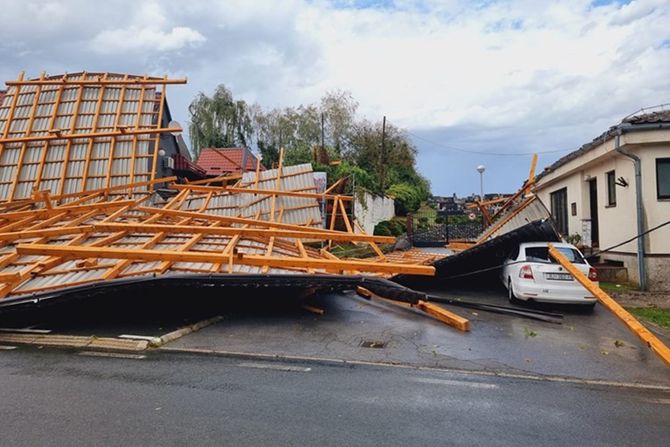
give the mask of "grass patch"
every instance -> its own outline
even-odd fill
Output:
[[[620,292],[637,291],[638,289],[633,286],[626,284],[615,283],[609,282],[599,282],[599,286],[606,292]]]
[[[376,252],[367,244],[357,246],[354,244],[341,244],[333,247],[331,251],[332,254],[340,258],[368,258],[377,256]],[[385,253],[392,251],[394,244],[380,244],[379,247],[382,252]]]
[[[670,309],[656,308],[628,308],[627,310],[632,314],[642,319],[647,320],[656,324],[666,329],[670,329]]]

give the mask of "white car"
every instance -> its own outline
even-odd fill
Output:
[[[548,255],[548,242],[537,242],[533,243],[522,243],[511,253],[505,261],[501,273],[501,280],[508,290],[508,296],[511,303],[517,300],[572,304],[581,304],[593,307],[598,300],[577,281],[556,261]],[[598,279],[596,269],[590,266],[580,251],[571,244],[563,243],[551,243],[592,281],[597,283]]]

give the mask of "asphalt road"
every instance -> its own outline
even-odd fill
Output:
[[[564,306],[542,307],[565,314],[563,324],[554,324],[456,307],[446,307],[471,320],[471,332],[459,332],[423,314],[383,303],[371,302],[350,294],[326,294],[315,298],[309,302],[324,311],[323,315],[316,315],[298,307],[282,305],[284,296],[274,296],[275,306],[260,305],[222,311],[223,321],[165,345],[165,349],[198,350],[221,352],[237,352],[270,356],[275,355],[405,364],[419,366],[578,378],[583,379],[670,385],[670,369],[610,312],[599,304],[592,313]],[[507,305],[505,289],[495,282],[491,284],[459,286],[453,284],[429,289],[431,293],[454,299],[462,299],[491,304]],[[371,340],[384,346],[379,349],[364,348],[361,343]]]
[[[670,430],[670,391],[581,385],[569,382],[550,382],[391,367],[355,366],[329,366],[320,364],[264,362],[217,357],[155,353],[140,360],[83,356],[74,352],[21,349],[0,352],[0,417],[2,428],[0,444],[12,446],[60,445],[339,445],[623,445],[666,446]]]

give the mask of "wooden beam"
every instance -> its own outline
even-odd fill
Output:
[[[187,84],[187,78],[179,79],[155,78],[138,78],[128,79],[127,77],[123,79],[107,79],[103,78],[93,79],[64,79],[24,80],[22,74],[18,81],[7,81],[5,84],[9,86],[36,85],[90,85],[94,86],[99,85],[147,85],[170,84]],[[108,76],[105,72],[104,76]]]
[[[167,232],[175,234],[204,234],[226,236],[232,236],[239,235],[247,237],[274,237],[298,239],[322,239],[326,238],[341,241],[351,241],[368,242],[395,243],[395,237],[360,234],[337,233],[331,234],[325,234],[320,231],[312,231],[308,228],[304,231],[277,229],[266,229],[231,227],[219,227],[192,225],[171,225],[136,223],[99,223],[94,225],[95,230],[106,231],[128,231],[136,233],[154,233]]]
[[[35,182],[33,187],[37,189],[41,188],[40,184],[42,181],[42,176],[44,173],[44,168],[49,150],[49,142],[47,139],[42,146],[42,153],[40,157],[40,163],[37,169],[37,174],[35,177]],[[49,124],[47,125],[47,129],[53,129],[55,121],[58,116],[58,109],[60,108],[61,100],[63,96],[63,90],[65,90],[65,85],[63,84],[58,89],[51,113],[51,117],[49,119]],[[66,78],[64,74],[62,78]]]
[[[279,191],[282,190],[281,185],[282,177],[281,179],[283,164],[284,153],[284,149],[282,146],[280,149],[276,180],[275,186],[275,190]],[[273,193],[271,204],[271,212],[270,219],[273,223],[275,220],[275,215],[276,199],[277,195]]]
[[[82,192],[88,190],[87,186],[92,152],[95,139],[91,138],[88,143],[86,155],[82,173],[81,188]],[[105,87],[103,84],[99,89],[98,94],[98,98],[92,124],[91,132],[95,133],[97,130],[101,107],[104,99]],[[107,73],[104,74],[103,80],[107,78]],[[53,128],[52,124],[49,128]]]
[[[97,194],[95,193],[106,194],[114,191],[129,190],[146,186],[150,186],[159,183],[168,183],[177,180],[177,177],[172,176],[157,179],[120,185],[112,186],[108,188],[101,188],[66,194],[55,196],[51,196],[51,200],[60,200],[68,198],[77,197],[84,195]]]
[[[339,179],[333,184],[325,190],[325,193],[329,193],[335,189],[338,186],[345,180],[347,179],[347,177],[343,177]]]
[[[156,178],[157,164],[158,157],[158,153],[160,149],[160,137],[158,134],[155,138],[153,154],[151,165],[150,179],[152,180]],[[161,127],[164,113],[164,107],[167,100],[166,97],[166,84],[163,82],[161,91],[159,109],[157,119],[157,127]],[[167,75],[163,78],[167,80]],[[177,130],[175,129],[173,132]]]
[[[14,90],[12,98],[5,122],[2,136],[0,139],[0,161],[2,158],[2,154],[5,148],[5,144],[2,143],[8,137],[9,133],[14,116],[21,88],[20,85],[16,85]],[[24,77],[24,73],[22,70],[19,74],[19,82],[22,82]],[[7,200],[11,200],[11,197],[8,196]]]
[[[48,237],[83,233],[88,231],[92,231],[94,227],[90,225],[83,225],[85,226],[67,227],[42,228],[35,230],[25,230],[21,231],[0,233],[0,240],[5,242],[40,237]]]
[[[72,143],[73,139],[68,139],[66,145],[64,153],[64,157],[61,164],[61,170],[60,183],[58,191],[58,194],[63,194],[67,177],[67,172],[70,156]],[[77,123],[81,104],[85,87],[80,85],[77,92],[77,97],[74,106],[73,112],[70,118],[71,121],[69,130],[69,134],[73,134],[77,128]],[[81,76],[81,80],[86,79],[87,73],[83,72]]]
[[[423,312],[442,322],[463,332],[468,332],[470,328],[469,320],[432,303],[420,299],[416,304],[400,301],[381,296],[363,287],[358,286],[356,291],[359,295],[368,298],[374,298],[390,304],[396,305],[408,308],[414,308]]]
[[[536,199],[536,196],[532,196],[528,198],[513,211],[511,212],[502,219],[497,221],[493,226],[489,227],[483,235],[477,240],[477,244],[478,244],[484,241],[493,233],[499,229],[517,215],[531,203]]]
[[[53,216],[63,212],[72,213],[80,213],[89,211],[93,209],[98,210],[105,210],[119,208],[127,205],[131,205],[136,201],[128,200],[117,200],[119,201],[103,202],[99,202],[92,204],[87,204],[72,206],[61,206],[50,209],[45,209],[21,211],[6,213],[0,217],[7,220],[22,219],[26,217],[35,216],[38,218],[45,218]]]
[[[22,170],[26,153],[28,149],[27,143],[24,142],[21,147],[16,167],[14,178],[11,184],[8,195],[8,200],[13,200],[19,180],[22,176],[21,170]],[[39,100],[41,92],[41,86],[38,85],[35,89],[34,94],[33,102],[24,134],[24,136],[28,136],[31,133],[37,108],[39,104]],[[40,73],[40,79],[44,79],[45,72]],[[5,126],[11,127],[12,122],[7,122]],[[33,182],[33,187],[37,186]]]
[[[344,201],[349,201],[353,200],[351,196],[342,196],[338,195],[292,191],[250,188],[241,187],[223,186],[222,187],[194,185],[192,182],[188,184],[175,184],[171,185],[171,188],[179,190],[187,189],[196,192],[211,192],[213,191],[219,193],[238,193],[255,194],[271,196],[281,196],[307,198],[322,199],[327,199],[331,200],[337,198]]]
[[[0,145],[10,143],[19,143],[26,142],[60,140],[83,140],[91,138],[115,137],[132,136],[149,134],[181,132],[182,128],[155,128],[134,130],[122,127],[118,130],[101,132],[81,133],[67,133],[63,134],[60,129],[53,129],[49,130],[50,134],[45,135],[11,138],[0,139]]]
[[[120,248],[80,246],[62,246],[42,244],[18,244],[15,251],[22,255],[33,255],[56,256],[71,259],[96,257],[110,259],[129,259],[146,261],[209,262],[225,263],[229,261],[229,256],[225,254],[197,252],[184,252]],[[424,275],[431,276],[435,275],[435,268],[431,266],[423,266],[403,264],[369,262],[361,261],[339,261],[313,258],[307,259],[287,257],[270,257],[255,255],[245,255],[238,253],[233,260],[236,264],[282,268],[307,268],[323,269],[327,271],[352,270],[381,273]]]
[[[527,182],[526,187],[527,188],[528,188],[534,183],[535,179],[535,172],[538,159],[538,153],[534,153],[531,161],[531,165]]]
[[[670,367],[670,349],[634,317],[570,262],[553,244],[549,244],[549,254],[557,261],[583,286],[598,299],[600,303],[613,313],[635,334],[657,355]]]
[[[470,330],[469,320],[447,310],[435,304],[425,301],[420,300],[414,307],[430,315],[446,324],[463,332],[466,332]]]
[[[193,211],[175,210],[164,210],[160,208],[148,207],[141,206],[136,208],[139,211],[150,213],[154,213],[160,210],[165,214],[170,216],[185,217],[191,217],[198,219],[209,221],[217,221],[230,224],[247,224],[252,227],[273,228],[301,231],[309,231],[318,232],[326,237],[332,234],[345,234],[347,233],[292,224],[287,224],[279,222],[271,222],[263,220],[257,220],[250,218],[246,218],[218,215]]]
[[[231,175],[227,175],[204,179],[191,182],[189,182],[184,186],[193,185],[207,185],[208,183],[221,182],[226,182],[230,180],[237,180],[242,178],[242,174],[233,174]]]
[[[340,199],[339,204],[340,208],[346,228],[348,233],[352,234],[353,232],[348,216],[344,207],[344,203]]]

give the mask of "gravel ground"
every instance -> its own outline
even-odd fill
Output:
[[[670,309],[670,292],[666,291],[662,292],[651,292],[629,291],[622,292],[609,292],[610,295],[620,304],[625,307],[654,307]]]

